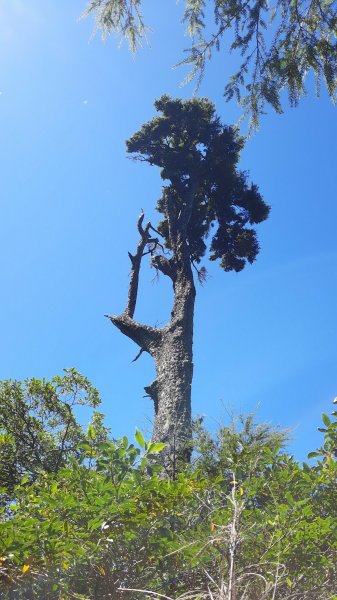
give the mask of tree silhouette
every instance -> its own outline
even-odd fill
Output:
[[[156,207],[162,218],[155,229],[150,222],[144,225],[144,213],[140,215],[138,222],[140,240],[135,255],[130,254],[131,272],[127,305],[121,316],[108,316],[118,329],[140,346],[140,352],[148,352],[154,359],[156,370],[156,380],[144,390],[154,403],[154,421],[153,440],[167,443],[164,459],[171,469],[173,462],[182,457],[189,458],[191,434],[191,387],[193,371],[192,353],[195,294],[193,267],[199,278],[204,278],[206,271],[200,264],[208,249],[210,261],[217,260],[224,271],[241,271],[247,262],[253,263],[260,249],[253,225],[267,219],[269,208],[263,200],[256,185],[248,183],[246,174],[236,168],[244,140],[235,128],[223,125],[215,113],[215,106],[208,99],[179,100],[164,96],[155,102],[155,108],[160,114],[145,125],[127,141],[127,151],[139,159],[160,167],[162,180],[166,181]],[[134,320],[141,262],[145,254],[150,254],[152,266],[172,280],[174,299],[170,321],[163,328],[154,328]]]

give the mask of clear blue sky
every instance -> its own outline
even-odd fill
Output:
[[[88,376],[101,392],[106,418],[115,435],[133,434],[135,425],[147,431],[153,410],[149,400],[143,398],[143,387],[153,380],[153,368],[147,355],[134,364],[130,364],[138,349],[103,317],[104,313],[118,314],[124,309],[129,269],[127,250],[133,250],[137,241],[135,223],[141,208],[155,221],[153,208],[162,186],[157,169],[131,162],[125,155],[125,140],[153,115],[153,101],[163,93],[189,98],[194,87],[179,87],[185,72],[170,67],[178,61],[187,42],[179,21],[182,7],[173,0],[145,3],[152,27],[151,48],[143,48],[135,60],[113,37],[104,45],[98,36],[89,44],[92,20],[77,21],[86,4],[81,0],[0,0],[0,142],[1,186],[0,257],[1,267],[0,378],[51,377],[71,365]],[[226,419],[226,408],[247,412],[259,405],[259,419],[294,428],[291,450],[301,459],[320,442],[320,412],[329,412],[337,392],[336,364],[337,222],[337,113],[324,92],[318,101],[311,81],[308,96],[297,109],[287,109],[281,117],[271,112],[263,118],[261,132],[248,142],[242,156],[241,167],[248,170],[272,209],[270,218],[258,230],[262,249],[256,263],[239,274],[226,274],[209,262],[209,279],[205,287],[198,287],[195,328],[195,375],[193,391],[194,414],[207,414],[209,428]],[[169,314],[171,291],[166,281],[153,282],[154,273],[144,268],[136,317],[151,324],[164,323]],[[227,55],[219,54],[210,65],[199,94],[212,98],[223,121],[232,124],[240,115],[237,105],[225,103],[221,93],[230,70]]]

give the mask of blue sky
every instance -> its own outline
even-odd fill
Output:
[[[187,41],[179,21],[182,7],[171,0],[144,3],[152,27],[151,48],[144,47],[133,60],[125,43],[121,48],[113,37],[104,45],[98,36],[89,44],[93,21],[77,21],[86,4],[81,0],[10,0],[0,0],[0,120],[1,208],[0,231],[1,294],[0,331],[0,378],[50,377],[71,366],[86,374],[102,393],[102,408],[115,435],[132,435],[136,426],[150,432],[152,408],[142,389],[153,379],[153,367],[148,356],[130,364],[138,349],[102,316],[106,313],[117,314],[124,309],[129,269],[127,253],[137,242],[135,223],[141,208],[155,222],[154,206],[162,186],[157,168],[131,162],[125,155],[125,140],[153,115],[153,101],[163,93],[190,98],[194,86],[179,87],[185,72],[171,67],[180,59]],[[329,412],[337,392],[336,344],[337,336],[336,309],[337,285],[336,197],[337,113],[324,92],[318,101],[314,96],[314,84],[308,81],[309,93],[297,109],[287,109],[281,117],[270,112],[263,118],[260,132],[248,141],[240,161],[273,209],[269,219],[259,227],[261,252],[256,263],[239,274],[226,274],[210,262],[208,283],[197,289],[195,332],[195,375],[193,391],[194,414],[207,414],[210,429],[227,419],[228,410],[249,412],[259,406],[258,419],[293,428],[292,451],[301,459],[320,442],[320,412]],[[144,267],[136,317],[153,325],[164,323],[169,316],[171,291],[166,280],[153,281],[154,273]],[[226,104],[221,94],[234,59],[219,53],[210,64],[199,93],[212,99],[224,123],[235,123],[240,113],[235,103]]]

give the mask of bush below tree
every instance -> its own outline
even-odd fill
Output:
[[[31,462],[20,459],[21,482],[17,485],[5,469],[2,474],[2,503],[0,529],[0,590],[2,600],[121,599],[172,598],[222,600],[293,600],[297,599],[336,600],[337,560],[337,461],[337,411],[330,418],[323,414],[324,441],[321,448],[309,454],[310,464],[301,463],[285,452],[286,433],[262,424],[256,424],[252,417],[238,418],[211,436],[199,421],[195,425],[193,458],[191,463],[168,479],[158,461],[163,445],[146,442],[138,430],[132,443],[126,437],[116,440],[110,437],[100,418],[92,420],[86,432],[78,425],[76,429],[76,444],[51,469],[49,460],[43,465],[39,460],[33,469]],[[12,444],[11,463],[14,456],[23,456],[22,438],[16,439],[1,423],[1,450]],[[58,430],[57,436],[49,423],[48,439],[69,448],[70,440]],[[11,385],[12,394],[17,393],[18,385]],[[28,397],[21,393],[21,400],[28,402]],[[73,383],[78,375],[72,370]],[[7,404],[10,395],[7,381]],[[46,457],[45,446],[40,452]],[[51,443],[53,457],[56,450]],[[58,405],[54,394],[54,407]]]

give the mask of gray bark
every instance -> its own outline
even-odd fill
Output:
[[[193,322],[195,295],[195,289],[191,272],[189,280],[184,277],[178,277],[174,285],[175,299],[171,322],[161,331],[161,339],[152,355],[155,361],[156,371],[156,380],[150,385],[144,389],[154,402],[154,416],[153,441],[165,442],[167,446],[163,453],[165,457],[165,463],[171,472],[176,472],[177,462],[181,460],[189,460],[191,449],[192,428],[191,421],[191,391],[193,372],[193,356],[192,352],[193,338]]]
[[[148,352],[154,359],[156,371],[156,379],[148,386],[144,388],[148,397],[154,401],[154,422],[152,440],[156,442],[163,442],[167,444],[160,457],[169,474],[176,473],[180,460],[189,461],[192,443],[191,390],[193,371],[193,326],[195,295],[195,288],[186,233],[191,214],[194,197],[197,187],[197,182],[195,177],[186,193],[185,203],[178,216],[168,193],[166,197],[166,210],[169,228],[170,246],[173,254],[170,259],[155,253],[158,247],[162,248],[157,238],[151,238],[150,230],[156,231],[149,222],[144,229],[142,225],[144,217],[143,212],[138,219],[138,230],[141,236],[135,256],[128,253],[131,261],[131,271],[127,305],[125,311],[119,316],[106,315],[117,328],[136,343],[140,348],[136,361],[143,351]],[[169,323],[164,328],[153,328],[138,322],[133,318],[136,305],[141,258],[146,254],[151,254],[152,265],[172,280],[174,294],[174,302]]]
[[[189,273],[178,273],[173,284],[174,290],[174,305],[170,322],[164,328],[156,329],[139,323],[124,313],[117,317],[109,316],[112,323],[123,333],[139,345],[141,350],[149,353],[154,359],[156,371],[156,379],[148,386],[144,388],[147,396],[153,400],[154,406],[154,420],[152,440],[156,442],[165,442],[167,446],[162,453],[163,463],[170,473],[176,472],[180,460],[188,461],[190,456],[192,432],[191,417],[191,389],[193,373],[193,356],[192,352],[193,338],[193,323],[195,296],[195,289],[191,269],[189,265]]]

